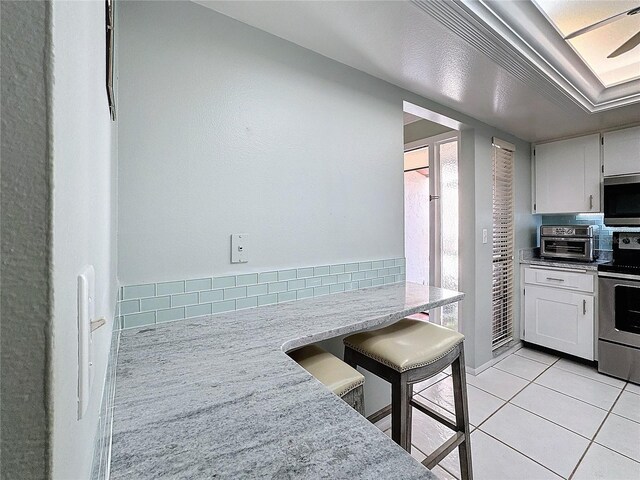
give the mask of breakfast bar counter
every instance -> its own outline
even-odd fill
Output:
[[[113,479],[176,478],[244,478],[315,479],[324,478],[431,479],[437,478],[373,425],[331,392],[288,357],[284,352],[315,342],[392,323],[405,316],[462,300],[464,293],[409,283],[398,283],[309,299],[197,318],[121,332],[116,371],[116,385],[110,474]]]

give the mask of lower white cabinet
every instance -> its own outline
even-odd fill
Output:
[[[546,347],[590,360],[595,360],[595,342],[596,300],[592,289],[586,288],[587,292],[577,292],[574,286],[551,286],[529,283],[525,280],[523,287],[524,300],[523,305],[524,320],[523,339],[528,342]],[[551,278],[560,277],[558,271],[526,268],[524,278],[534,279],[534,274],[543,273],[546,279],[547,273]],[[590,273],[571,273],[571,275],[582,275],[593,277]],[[585,280],[581,285],[593,284]]]

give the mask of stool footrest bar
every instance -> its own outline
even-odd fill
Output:
[[[425,414],[436,420],[449,428],[454,431],[458,432],[459,430],[458,426],[451,420],[447,418],[438,412],[428,407],[422,403],[414,399],[410,399],[410,405]]]
[[[422,463],[426,468],[431,469],[434,467],[443,459],[463,442],[466,441],[466,437],[464,433],[460,432],[456,432],[456,434],[449,439],[424,460]]]

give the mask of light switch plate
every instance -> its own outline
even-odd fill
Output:
[[[92,366],[93,362],[91,322],[95,316],[95,272],[93,266],[90,265],[83,268],[77,279],[77,289],[78,345],[78,419],[82,419],[86,412],[88,405],[91,386],[93,378],[93,370]]]
[[[482,242],[483,244],[487,244],[488,242],[488,231],[487,229],[483,229],[482,232]]]
[[[231,263],[248,263],[248,234],[231,234]]]

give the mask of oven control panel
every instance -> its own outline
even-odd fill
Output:
[[[640,232],[634,233],[623,233],[621,232],[618,237],[618,249],[623,250],[640,250]]]

